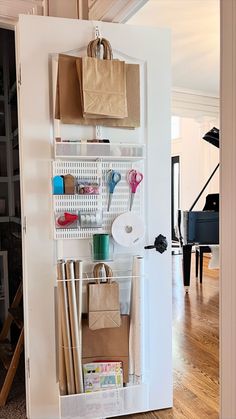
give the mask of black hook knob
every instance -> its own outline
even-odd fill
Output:
[[[162,254],[163,252],[167,250],[168,244],[166,237],[161,234],[160,234],[155,238],[154,245],[151,245],[145,246],[145,249],[157,249],[155,250]]]

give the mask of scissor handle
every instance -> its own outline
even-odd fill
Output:
[[[133,169],[128,172],[128,182],[130,185],[132,194],[133,193],[135,193],[138,186],[141,182],[143,179],[143,175],[142,173],[137,171]]]
[[[108,180],[109,192],[112,193],[114,192],[115,187],[117,184],[121,179],[121,174],[118,172],[111,169],[108,173]]]

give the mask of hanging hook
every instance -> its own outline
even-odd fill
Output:
[[[100,40],[101,38],[101,36],[100,31],[98,26],[96,24],[95,29],[95,39],[99,38]]]
[[[97,52],[96,54],[97,58],[100,58],[101,52],[101,41],[102,39],[99,27],[96,24],[95,29],[95,39],[99,41],[97,45]]]

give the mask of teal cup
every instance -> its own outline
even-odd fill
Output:
[[[107,260],[109,259],[110,247],[110,238],[109,234],[94,234],[93,237],[93,259],[97,261]]]

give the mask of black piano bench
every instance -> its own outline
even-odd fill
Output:
[[[195,255],[196,267],[195,265],[196,271],[196,277],[198,277],[198,273],[199,261],[200,258],[200,283],[202,283],[203,265],[203,259],[204,253],[211,253],[211,249],[209,246],[203,245],[197,245],[195,249],[196,254]]]

